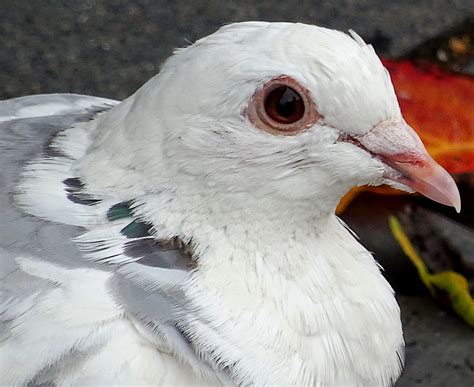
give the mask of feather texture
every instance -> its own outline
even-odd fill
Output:
[[[173,324],[173,320],[164,318],[173,304],[156,290],[156,284],[160,284],[160,290],[168,289],[185,280],[190,257],[178,253],[181,246],[173,241],[166,247],[163,242],[152,242],[150,235],[132,235],[121,230],[136,222],[129,207],[103,199],[91,199],[80,180],[74,177],[74,161],[84,153],[87,136],[83,125],[115,103],[84,96],[55,95],[31,97],[0,103],[0,112],[9,114],[13,121],[3,119],[0,141],[2,163],[5,167],[2,177],[1,267],[0,320],[3,328],[0,343],[1,385],[47,384],[61,380],[61,384],[114,383],[119,378],[130,383],[168,382],[196,382],[199,374],[206,380],[216,380],[209,367],[200,362],[187,342]],[[179,378],[173,370],[179,365],[170,354],[181,356],[183,364],[191,359],[196,372],[179,372]],[[146,267],[166,268],[160,272],[143,271],[141,263],[128,267],[123,263],[144,261]],[[135,329],[146,331],[153,322],[154,328],[145,335],[154,338],[152,347]],[[32,218],[20,212],[13,204],[15,191],[17,204],[40,218]],[[116,358],[116,367],[104,373],[101,364]],[[96,266],[93,261],[121,266],[113,273],[110,266]],[[129,355],[117,358],[117,350],[123,345]],[[158,306],[152,317],[147,315],[148,308]],[[124,217],[113,212],[123,206]],[[164,351],[160,354],[154,352],[155,344]],[[155,289],[155,294],[147,294],[143,289]],[[26,163],[28,167],[23,174],[18,173]],[[126,291],[135,283],[135,293]],[[93,228],[85,232],[77,226]],[[154,322],[153,316],[161,316],[159,321]],[[53,222],[73,225],[66,227]],[[38,117],[24,117],[33,113]],[[38,336],[38,326],[42,333]]]
[[[2,274],[0,320],[4,329],[0,338],[1,385],[45,384],[70,385],[95,384],[136,384],[342,385],[391,385],[400,374],[403,363],[403,340],[398,305],[376,262],[333,213],[340,196],[354,185],[383,183],[383,164],[365,152],[338,140],[342,133],[361,136],[381,120],[401,117],[390,80],[373,50],[358,37],[303,24],[251,22],[228,26],[171,56],[160,73],[124,102],[69,95],[27,97],[0,103],[0,160],[2,164],[0,253]],[[268,80],[285,74],[308,88],[324,120],[296,136],[273,136],[254,127],[244,115],[252,95]]]

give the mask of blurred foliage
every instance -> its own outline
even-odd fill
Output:
[[[416,268],[420,278],[424,284],[429,290],[432,296],[442,304],[457,313],[467,323],[474,328],[474,301],[470,293],[468,280],[464,276],[453,270],[449,269],[434,273],[429,269],[425,261],[429,262],[432,257],[421,257],[408,236],[400,222],[395,216],[390,216],[390,223],[391,229],[394,236],[401,246],[404,252]],[[442,243],[441,240],[436,239],[438,243]]]

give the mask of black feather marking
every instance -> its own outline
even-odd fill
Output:
[[[85,109],[85,113],[70,116],[72,119],[72,123],[88,122],[94,120],[98,114],[108,111],[115,105],[109,104],[105,104],[103,105],[98,105]],[[57,147],[53,146],[54,142],[58,135],[68,128],[71,125],[67,125],[59,131],[55,131],[45,143],[43,147],[43,155],[46,157],[50,157],[52,158],[56,157],[71,158],[68,156]],[[50,124],[42,124],[42,130],[46,130],[48,131],[55,128],[55,126]]]
[[[169,240],[155,240],[152,238],[148,238],[131,241],[126,243],[124,251],[125,255],[139,259],[135,262],[148,266],[169,269],[189,270],[196,267],[196,263],[192,258],[192,252],[189,247],[176,238]]]
[[[64,154],[61,150],[56,147],[53,146],[54,141],[59,133],[53,133],[45,143],[43,147],[43,154],[45,157],[56,158],[62,157],[63,158],[70,158]],[[50,125],[51,128],[53,128],[53,125]]]
[[[106,216],[108,221],[113,221],[130,217],[134,216],[133,215],[131,208],[132,204],[133,206],[133,201],[128,201],[124,202],[118,203],[109,208],[109,209]]]
[[[69,190],[80,189],[84,188],[85,185],[81,181],[79,178],[68,178],[63,181],[63,183],[67,186],[66,190],[69,192],[72,192]]]
[[[138,220],[134,220],[123,228],[120,232],[128,238],[142,238],[151,236],[152,226],[150,223],[144,222]]]
[[[67,197],[69,200],[77,204],[86,205],[93,205],[98,203],[101,201],[98,199],[92,199],[81,197],[81,195],[77,194],[68,194]]]
[[[86,185],[79,179],[81,178],[68,178],[63,181],[66,187],[65,189],[67,193],[67,198],[71,201],[77,204],[86,205],[93,205],[98,203],[102,200],[97,199],[86,193],[82,192]]]
[[[85,114],[81,114],[76,120],[76,122],[86,122],[94,120],[98,114],[105,112],[111,109],[114,105],[115,104],[104,103],[106,104],[92,106],[86,109],[86,113]]]
[[[151,223],[134,218],[134,216],[132,208],[134,204],[133,199],[115,204],[108,209],[106,217],[108,221],[114,221],[123,219],[132,218],[130,222],[126,226],[122,228],[120,232],[130,240],[125,242],[123,248],[123,254],[131,258],[136,262],[146,266],[170,269],[188,270],[195,267],[196,265],[192,258],[193,254],[190,244],[186,244],[177,237],[172,238],[168,240],[161,240],[153,238],[152,233],[153,227]],[[80,188],[81,182],[73,179],[70,183]]]

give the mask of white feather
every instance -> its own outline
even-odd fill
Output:
[[[401,374],[403,341],[398,304],[374,260],[335,217],[334,210],[341,196],[354,185],[383,183],[382,163],[350,144],[337,142],[340,134],[365,134],[380,121],[401,117],[389,76],[371,47],[356,36],[303,24],[250,22],[230,25],[178,52],[166,62],[161,73],[143,86],[136,94],[87,123],[77,125],[57,138],[53,145],[69,157],[40,159],[27,167],[19,187],[18,202],[30,213],[53,221],[79,225],[90,229],[75,240],[86,258],[106,264],[107,269],[69,269],[25,259],[20,265],[26,272],[51,282],[56,287],[30,299],[26,311],[8,307],[15,325],[14,333],[0,348],[8,371],[2,375],[5,384],[23,384],[34,379],[61,384],[96,384],[199,383],[212,380],[247,385],[390,385]],[[285,74],[295,78],[309,90],[323,119],[298,136],[274,136],[254,128],[244,114],[253,92],[269,79]],[[125,238],[119,231],[129,220],[108,222],[105,215],[112,204],[134,199],[134,215],[152,224],[155,239],[178,237],[192,243],[198,268],[189,272],[147,268],[122,255]],[[190,359],[165,326],[158,326],[155,336],[114,300],[109,281],[112,275],[121,275],[143,291],[178,289],[184,296],[176,322],[196,357]],[[96,206],[82,206],[67,200],[62,181],[79,176],[89,192],[103,201]],[[33,356],[32,345],[38,345],[42,356]],[[35,328],[39,324],[45,335],[40,339]]]

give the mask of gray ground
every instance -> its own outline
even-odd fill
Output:
[[[231,1],[179,1],[171,2],[152,0],[81,1],[69,0],[0,0],[0,99],[36,93],[65,92],[83,93],[119,99],[127,96],[159,70],[160,62],[169,55],[174,47],[181,46],[213,31],[225,23],[244,20],[297,21],[344,29],[353,28],[366,39],[375,41],[381,53],[390,56],[400,55],[413,46],[461,22],[469,16],[474,16],[474,0],[378,1],[374,0],[304,1],[289,0]],[[474,386],[474,332],[456,318],[440,310],[424,293],[412,294],[399,296],[403,314],[407,347],[406,371],[397,386]]]

